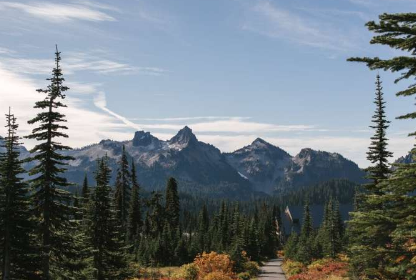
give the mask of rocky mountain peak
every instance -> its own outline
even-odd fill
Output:
[[[134,137],[132,141],[133,146],[137,147],[140,146],[148,146],[151,144],[159,141],[157,138],[150,134],[150,132],[140,131],[136,131]]]
[[[262,145],[272,145],[261,138],[256,138],[252,143],[252,145],[257,145],[255,146]]]
[[[178,132],[174,137],[169,140],[170,144],[179,144],[184,145],[182,144],[187,144],[195,142],[199,142],[198,141],[196,137],[193,133],[191,129],[187,126],[186,126]]]

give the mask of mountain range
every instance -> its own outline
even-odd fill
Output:
[[[159,139],[148,132],[136,131],[132,140],[124,141],[103,140],[99,143],[64,152],[76,159],[70,161],[65,175],[72,183],[81,184],[86,173],[90,183],[94,185],[94,173],[96,169],[96,159],[107,156],[114,180],[117,170],[117,161],[121,158],[123,145],[130,161],[135,163],[140,184],[147,190],[156,190],[164,188],[168,177],[173,176],[178,180],[181,191],[220,197],[239,198],[248,198],[254,195],[262,195],[276,193],[282,193],[295,190],[299,188],[334,179],[347,179],[356,183],[363,183],[364,172],[353,162],[339,154],[313,150],[309,148],[302,149],[296,156],[292,156],[284,150],[258,138],[249,145],[230,153],[223,153],[213,145],[199,141],[190,128],[186,126],[169,140],[165,141]],[[28,153],[26,149],[21,147],[22,157],[27,157]]]

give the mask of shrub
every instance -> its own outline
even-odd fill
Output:
[[[175,275],[175,278],[181,278],[187,280],[196,280],[198,277],[198,272],[199,270],[196,264],[192,263],[188,264],[186,264],[181,266],[179,270]]]
[[[292,276],[294,275],[299,274],[306,270],[306,267],[300,262],[290,260],[286,260],[283,265],[283,268],[285,272],[288,276]]]
[[[260,269],[258,264],[256,262],[252,261],[247,261],[243,266],[244,272],[248,273],[250,277],[254,277],[258,275],[260,273]]]
[[[239,273],[237,276],[238,279],[243,280],[250,280],[252,276],[247,272],[241,272],[243,273]]]
[[[207,274],[201,279],[206,280],[232,280],[232,278],[230,276],[223,273],[219,271],[215,271]]]
[[[209,274],[213,272],[219,272],[226,276],[233,277],[233,264],[231,260],[229,255],[223,254],[219,254],[215,252],[207,253],[204,252],[202,255],[199,255],[195,258],[194,263],[198,269],[198,275],[199,279],[205,279],[204,277]],[[210,277],[214,277],[216,274]]]

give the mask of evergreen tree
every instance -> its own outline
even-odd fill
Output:
[[[82,188],[81,194],[83,201],[83,203],[87,203],[89,199],[90,195],[90,191],[88,181],[87,174],[85,174],[84,177]]]
[[[40,123],[38,127],[33,129],[31,134],[26,138],[38,140],[38,144],[30,151],[33,156],[29,159],[37,164],[28,173],[33,177],[30,181],[34,193],[33,197],[34,207],[33,211],[38,220],[38,228],[40,236],[42,260],[42,278],[47,279],[69,278],[70,273],[77,269],[70,263],[76,256],[73,237],[74,226],[70,220],[74,215],[75,210],[71,205],[72,195],[64,189],[70,185],[61,175],[65,170],[66,161],[73,159],[59,152],[71,149],[57,141],[58,138],[65,138],[69,136],[62,131],[68,128],[62,123],[66,122],[64,114],[60,113],[57,109],[67,107],[60,101],[66,97],[64,93],[69,88],[63,85],[64,80],[60,66],[60,52],[56,49],[55,58],[55,67],[52,72],[52,77],[48,79],[50,83],[47,88],[38,90],[38,92],[46,94],[45,98],[35,104],[34,108],[42,110],[38,115],[27,123],[32,124]]]
[[[387,150],[387,144],[386,131],[389,123],[386,119],[385,110],[385,103],[383,96],[381,83],[379,75],[377,75],[376,84],[376,95],[375,100],[376,110],[372,120],[375,125],[369,126],[376,131],[372,138],[371,145],[367,154],[367,159],[374,165],[367,169],[368,175],[369,183],[364,185],[365,193],[359,195],[360,202],[359,209],[351,214],[352,218],[349,222],[349,254],[351,259],[350,263],[354,270],[368,277],[376,277],[376,275],[384,274],[387,261],[385,257],[386,251],[386,246],[391,243],[390,233],[393,229],[393,224],[389,221],[385,208],[380,199],[384,192],[383,188],[381,183],[388,178],[391,172],[388,163],[388,159],[393,154]]]
[[[34,233],[35,225],[33,221],[30,207],[29,190],[27,185],[20,176],[25,172],[22,167],[22,163],[19,159],[20,154],[19,149],[19,138],[16,133],[18,127],[15,116],[11,114],[9,109],[9,113],[6,115],[7,125],[7,135],[4,139],[3,147],[5,151],[0,154],[0,246],[2,270],[2,279],[6,280],[15,279],[40,279],[36,272],[39,266],[39,257],[35,246]]]
[[[131,175],[129,170],[129,166],[127,156],[124,145],[123,145],[121,158],[118,162],[119,166],[117,174],[115,189],[116,187],[115,194],[115,201],[116,209],[118,212],[118,217],[121,224],[122,224],[124,228],[127,224],[127,220],[130,201],[131,192],[131,188],[130,181]]]
[[[391,241],[382,247],[381,256],[385,256],[383,264],[385,264],[385,277],[391,279],[416,279],[416,238],[416,195],[416,163],[410,163],[397,165],[397,169],[389,179],[382,183],[385,194],[381,197],[376,199],[385,207],[383,219],[388,221],[389,227],[385,231],[390,233]],[[416,158],[416,147],[412,151],[413,157]]]
[[[165,210],[167,222],[170,224],[171,228],[175,229],[179,227],[180,207],[178,192],[178,188],[177,183],[175,179],[171,177],[171,178],[168,179],[165,198],[166,202],[165,203]]]
[[[122,229],[117,219],[117,213],[111,197],[111,188],[109,184],[111,171],[107,163],[107,157],[98,161],[98,169],[96,173],[96,180],[97,184],[91,197],[88,207],[86,227],[88,240],[91,248],[92,258],[90,264],[90,275],[86,278],[99,280],[114,279],[125,279],[126,275],[126,261],[124,253]]]
[[[297,255],[298,245],[299,238],[298,240],[298,234],[294,231],[292,231],[292,232],[287,240],[285,245],[284,247],[285,257],[289,259],[296,259]]]
[[[325,206],[324,218],[318,233],[319,238],[323,256],[328,257],[335,258],[338,253],[342,251],[342,241],[343,231],[342,220],[340,215],[338,202],[334,204],[332,198]]]
[[[386,131],[389,126],[389,122],[386,118],[385,109],[385,102],[383,96],[381,81],[379,75],[377,75],[376,82],[376,95],[374,103],[376,106],[376,110],[371,121],[375,124],[369,127],[375,130],[375,134],[371,138],[371,144],[367,153],[367,159],[374,165],[367,168],[368,176],[372,183],[366,186],[367,190],[372,192],[377,195],[382,194],[378,187],[378,183],[387,178],[391,171],[388,162],[389,157],[392,157],[392,153],[387,150],[388,142],[387,144]]]
[[[132,179],[132,192],[129,211],[128,214],[128,219],[127,238],[128,242],[133,245],[134,252],[136,251],[138,243],[139,234],[142,226],[142,216],[140,199],[139,190],[139,185],[137,181],[136,174],[135,165],[132,161],[132,167],[131,171]]]
[[[365,204],[369,202],[377,206],[378,210],[372,210],[372,220],[377,221],[375,225],[371,224],[369,228],[366,218],[369,216],[363,212],[355,212],[353,218],[354,223],[349,225],[349,230],[363,229],[367,226],[368,237],[371,233],[373,239],[365,240],[360,244],[362,251],[369,250],[371,255],[362,254],[361,262],[367,256],[371,264],[364,274],[369,275],[376,274],[389,279],[412,279],[416,277],[416,273],[414,268],[416,255],[414,233],[416,222],[414,216],[416,203],[414,194],[416,190],[415,177],[416,168],[415,163],[399,165],[390,178],[381,182],[377,188],[381,191],[381,195],[375,195],[366,200]],[[369,43],[385,45],[411,54],[407,56],[403,55],[388,59],[372,58],[351,58],[350,61],[365,62],[370,69],[381,69],[401,73],[395,82],[408,79],[414,79],[416,75],[415,41],[416,37],[414,30],[416,22],[416,13],[384,14],[379,16],[380,21],[377,23],[373,21],[367,23],[368,29],[378,34]],[[416,84],[413,83],[405,89],[396,93],[397,96],[411,96],[416,94]],[[400,119],[416,119],[416,111],[397,117]],[[416,152],[414,148],[411,154],[415,160]],[[362,267],[359,266],[360,259],[356,259],[358,270]],[[416,136],[414,132],[409,136]],[[355,235],[349,233],[350,237]]]
[[[312,221],[312,217],[311,217],[309,204],[306,204],[304,208],[303,222],[299,239],[297,252],[296,259],[304,263],[310,263],[312,259],[313,255],[312,246],[314,239],[314,231]]]

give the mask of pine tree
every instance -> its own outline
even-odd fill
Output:
[[[165,210],[167,222],[170,224],[171,228],[175,229],[179,227],[180,207],[180,205],[178,193],[178,188],[177,183],[175,179],[171,177],[171,178],[168,179],[165,198],[166,202],[165,203]]]
[[[88,181],[87,174],[85,174],[84,177],[82,188],[81,194],[83,201],[83,203],[87,203],[89,199],[90,195],[90,191]]]
[[[416,23],[416,13],[406,13],[390,14],[384,13],[379,16],[380,22],[370,21],[366,25],[370,31],[372,31],[378,35],[374,36],[370,42],[372,44],[384,45],[405,52],[409,52],[411,56],[400,56],[389,59],[381,59],[377,57],[371,58],[367,57],[359,58],[360,57],[349,58],[348,61],[363,62],[372,70],[378,69],[389,70],[392,72],[401,72],[400,76],[394,81],[397,83],[403,80],[414,78],[416,75],[416,60],[415,45],[416,35],[414,31],[414,27]],[[397,96],[411,96],[416,94],[416,84],[412,84],[406,89],[396,93]],[[398,117],[400,119],[416,119],[416,112],[412,112]]]
[[[72,195],[64,189],[70,185],[61,175],[65,170],[66,161],[73,159],[60,153],[71,148],[56,141],[60,138],[65,138],[69,136],[62,131],[68,128],[64,125],[66,116],[58,111],[58,109],[67,107],[60,101],[66,97],[64,93],[69,88],[63,85],[64,80],[60,66],[60,52],[56,49],[55,58],[55,67],[52,72],[52,77],[48,79],[51,83],[46,89],[37,90],[47,96],[42,100],[35,103],[34,108],[42,110],[38,115],[27,123],[32,124],[40,123],[38,127],[33,129],[31,134],[26,138],[38,140],[38,144],[30,151],[33,156],[29,159],[37,164],[28,173],[33,177],[30,181],[34,193],[33,197],[34,207],[33,211],[37,218],[40,237],[42,258],[42,278],[47,279],[56,279],[60,277],[68,277],[76,268],[71,265],[71,259],[76,258],[76,252],[73,246],[74,242],[72,234],[74,227],[70,220],[74,215],[75,210],[71,205]]]
[[[91,275],[88,276],[88,279],[104,280],[107,279],[125,279],[126,275],[126,261],[124,253],[122,229],[117,219],[117,213],[111,197],[111,188],[109,184],[111,171],[107,163],[107,157],[98,161],[98,169],[96,173],[96,180],[97,184],[92,195],[88,206],[87,219],[87,226],[86,226],[88,241],[91,247],[92,259],[90,266]]]
[[[40,279],[36,272],[40,264],[35,241],[33,237],[35,226],[31,212],[28,186],[20,176],[25,172],[22,167],[22,163],[19,159],[20,154],[19,149],[19,138],[16,133],[18,127],[15,116],[11,114],[9,109],[9,113],[6,115],[7,125],[7,135],[4,139],[3,147],[6,151],[0,155],[0,246],[2,270],[2,279]]]
[[[306,204],[304,208],[303,222],[299,239],[297,252],[296,259],[304,263],[310,263],[313,257],[312,246],[314,238],[314,231],[312,221],[312,217],[311,217],[309,204]]]
[[[124,145],[123,145],[121,158],[118,163],[119,167],[116,180],[115,201],[116,209],[118,212],[118,217],[121,224],[122,224],[124,228],[127,224],[128,211],[130,202],[131,190],[130,180],[131,176],[129,169],[129,166],[127,156]]]
[[[382,83],[378,74],[376,80],[376,95],[374,103],[376,106],[376,110],[371,121],[375,124],[369,127],[375,130],[375,134],[371,138],[371,144],[367,153],[367,159],[374,165],[367,168],[368,178],[372,182],[365,188],[377,195],[382,194],[377,186],[379,182],[388,178],[388,177],[391,172],[388,162],[389,157],[392,157],[392,153],[387,150],[388,142],[387,144],[386,131],[389,126],[389,122],[386,118],[385,109],[385,103],[382,90]]]
[[[384,213],[388,220],[390,227],[385,231],[390,233],[391,240],[382,248],[381,255],[385,257],[385,275],[390,279],[416,279],[416,238],[416,195],[416,165],[415,163],[408,164],[398,164],[397,169],[389,179],[382,183],[385,194],[377,201],[386,207]],[[415,147],[412,151],[414,159],[416,157]]]
[[[137,249],[139,234],[141,230],[142,224],[142,216],[140,199],[139,190],[139,185],[137,181],[135,166],[134,162],[132,162],[131,174],[132,178],[132,193],[130,202],[130,206],[128,214],[128,219],[127,238],[128,242],[133,245],[133,248],[135,252]]]
[[[292,231],[292,232],[286,242],[286,243],[284,247],[285,257],[289,259],[296,259],[297,255],[298,245],[299,239],[298,234],[294,231]]]
[[[371,145],[367,154],[367,159],[374,165],[367,169],[368,175],[369,183],[364,185],[365,193],[359,195],[360,203],[358,210],[351,213],[352,218],[349,222],[349,253],[353,270],[370,277],[385,273],[384,270],[387,260],[385,259],[386,247],[391,241],[390,235],[393,226],[386,215],[386,210],[382,203],[381,196],[385,193],[383,189],[382,182],[388,178],[391,173],[388,163],[388,159],[393,154],[387,150],[387,144],[386,131],[389,123],[386,119],[385,110],[385,103],[383,96],[381,83],[379,75],[377,75],[376,84],[376,96],[374,101],[376,108],[372,121],[375,125],[369,126],[376,131],[371,139]]]

